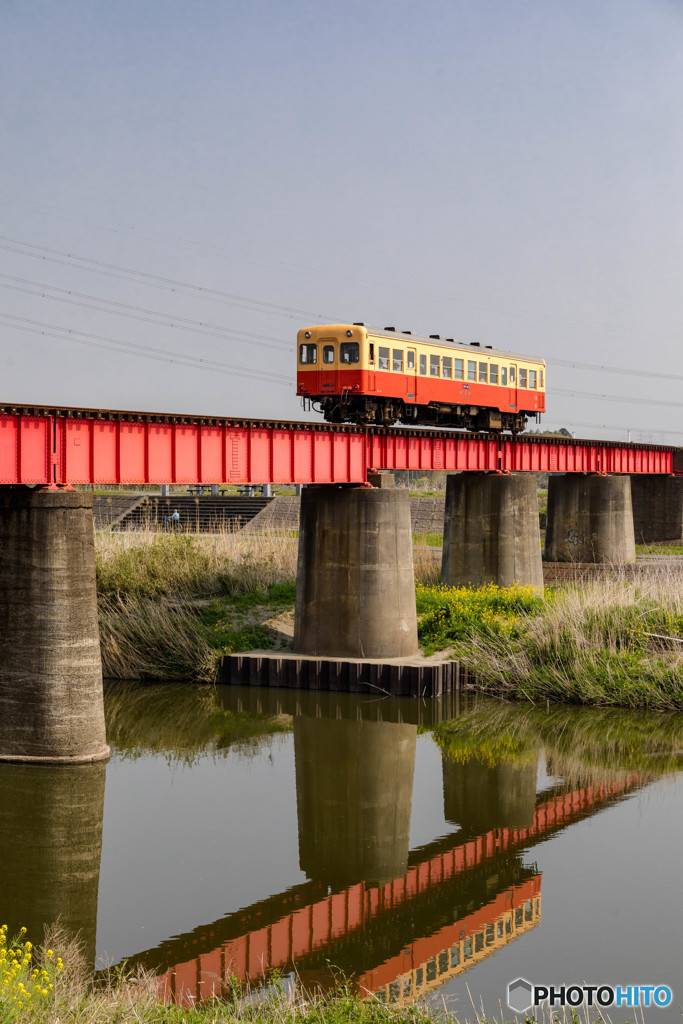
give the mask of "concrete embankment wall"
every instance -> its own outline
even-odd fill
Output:
[[[300,498],[297,496],[279,495],[274,497],[270,504],[250,522],[244,528],[243,532],[260,533],[272,531],[296,532],[299,528]],[[445,497],[411,497],[410,502],[411,524],[413,533],[439,533],[443,532]]]

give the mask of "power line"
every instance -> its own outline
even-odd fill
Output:
[[[679,408],[683,407],[683,403],[665,401],[658,399],[648,399],[640,397],[629,397],[604,394],[585,391],[572,390],[553,387],[549,389],[549,393],[566,395],[572,397],[578,397],[596,399],[604,401],[629,403],[635,406],[646,405],[655,405],[659,407],[668,407]]]
[[[634,376],[679,381],[683,381],[683,375],[679,375],[663,371],[655,371],[640,369],[632,369],[624,367],[620,367],[564,360],[552,358],[545,359],[546,364],[584,370],[606,372]]]
[[[405,288],[397,288],[365,281],[360,281],[343,274],[330,274],[317,267],[304,267],[271,257],[267,258],[255,254],[241,253],[212,244],[191,240],[172,234],[110,222],[61,207],[35,200],[27,200],[5,192],[0,194],[0,202],[30,209],[37,207],[51,216],[87,224],[94,223],[106,230],[114,233],[153,240],[173,241],[184,247],[206,252],[210,254],[262,265],[290,273],[311,275],[328,280],[339,280],[360,288],[392,294],[411,295],[424,299],[453,303],[473,309],[538,321],[552,321],[592,329],[650,337],[651,331],[629,325],[620,325],[602,321],[594,321],[573,316],[496,306],[489,304],[476,303],[451,296]],[[338,318],[322,317],[325,322],[340,322]],[[294,311],[306,316],[319,315]],[[680,333],[669,335],[680,339]]]
[[[662,435],[683,437],[683,431],[668,430],[648,427],[649,428],[641,428],[629,426],[581,422],[570,420],[572,421],[564,421],[560,424],[558,424],[557,429],[561,426],[568,428],[575,427],[593,429],[602,429],[614,431],[645,433],[650,433]]]
[[[230,339],[243,343],[247,341],[258,346],[270,348],[284,348],[291,352],[295,349],[291,343],[248,332],[240,331],[175,315],[170,321],[151,318],[164,318],[169,315],[160,312],[70,290],[0,273],[0,278],[23,283],[58,293],[53,295],[16,285],[0,283],[0,287],[18,292],[101,312],[107,313],[158,325],[215,337],[221,337],[225,334],[244,335]],[[79,300],[88,299],[117,308],[106,309]],[[65,298],[61,296],[74,296],[74,298]],[[149,314],[143,316],[137,314]]]
[[[239,305],[243,308],[271,315],[283,316],[289,319],[316,318],[326,321],[331,319],[319,314],[223,291],[216,289],[110,263],[64,251],[48,248],[0,234],[0,239],[13,245],[0,245],[1,250],[13,252],[50,262],[72,267],[76,264],[81,265],[81,269],[114,277],[119,273],[133,275],[139,284],[141,279],[147,283],[163,285],[172,291],[182,290],[200,294],[204,297]],[[17,245],[38,251],[34,252],[16,248]]]
[[[175,353],[167,349],[160,349],[145,345],[127,342],[56,325],[43,323],[28,318],[0,312],[0,318],[11,321],[9,325],[17,329],[55,338],[62,341],[67,340],[90,347],[176,364],[230,376],[235,375],[285,386],[292,387],[292,380],[288,377],[267,371],[257,371],[251,368],[231,365],[227,363],[190,356],[184,353]],[[62,334],[54,334],[55,330]]]

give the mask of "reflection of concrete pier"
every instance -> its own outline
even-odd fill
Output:
[[[508,760],[489,766],[474,758],[462,763],[443,758],[444,816],[450,822],[458,825],[468,835],[475,835],[494,828],[526,829],[533,821],[536,803],[537,762],[535,758],[529,762]]]
[[[336,887],[363,880],[370,886],[383,884],[405,873],[408,861],[410,821],[417,727],[409,724],[294,717],[294,732],[300,865],[309,877]]]
[[[94,965],[105,780],[105,765],[99,764],[46,768],[42,766],[0,764],[0,832],[4,837],[0,878],[0,914],[11,935],[24,925],[29,938],[36,944],[42,942],[45,926],[58,921],[69,934],[79,933],[87,963]]]

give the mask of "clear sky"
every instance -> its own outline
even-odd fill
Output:
[[[548,359],[548,426],[567,425],[581,435],[671,441],[682,444],[683,270],[683,7],[678,0],[396,0],[287,0],[144,0],[2,0],[0,7],[0,319],[1,401],[296,419],[294,344],[297,329],[326,321],[363,321],[541,355]],[[558,365],[554,360],[605,365],[609,373]]]

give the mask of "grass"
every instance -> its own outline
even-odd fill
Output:
[[[221,655],[274,646],[274,634],[263,624],[275,615],[294,606],[298,539],[274,534],[250,535],[224,531],[209,535],[181,535],[142,531],[122,533],[99,532],[96,539],[96,566],[103,668],[106,678],[117,679],[214,681]],[[441,567],[427,547],[417,548],[414,555],[416,578],[425,584],[436,583]]]
[[[43,946],[35,949],[22,933],[12,944],[0,939],[0,950],[6,951],[0,967],[0,1024],[182,1024],[438,1024],[470,1021],[474,1024],[509,1024],[509,1017],[488,1018],[473,1005],[470,1018],[462,1018],[449,1011],[445,1001],[399,1005],[383,1003],[375,998],[362,998],[343,979],[332,992],[305,993],[299,984],[286,985],[275,975],[266,990],[251,992],[229,978],[222,998],[211,999],[200,1005],[186,1007],[161,1002],[154,976],[126,972],[125,965],[103,973],[96,986],[91,983],[77,940],[69,940],[63,932],[53,931]],[[548,1024],[585,1024],[610,1019],[584,1010],[579,1013],[542,1009],[537,1019]],[[524,1017],[524,1024],[533,1024],[537,1017]],[[620,1017],[618,1024],[626,1024],[626,1018]]]
[[[436,547],[441,548],[443,544],[443,533],[435,532],[427,532],[429,533],[413,534],[413,544],[416,545]]]
[[[432,650],[450,647],[477,675],[482,692],[534,702],[557,701],[580,704],[612,705],[659,710],[683,710],[683,580],[679,574],[651,573],[633,583],[617,576],[546,592],[543,599],[518,587],[506,591],[493,587],[470,591],[429,588],[418,592],[418,606],[424,613],[419,626],[420,641]]]
[[[440,563],[424,543],[413,548],[420,641],[427,653],[448,648],[474,671],[486,692],[517,699],[683,710],[683,578],[674,568],[663,571],[660,563],[630,582],[615,569],[601,580],[555,588],[541,596],[529,588],[446,588],[439,585]],[[293,538],[229,533],[191,536],[140,532],[123,534],[99,533],[97,540],[97,575],[104,674],[113,679],[214,681],[222,654],[273,646],[277,634],[266,625],[269,619],[294,606],[298,541]]]
[[[683,543],[673,542],[665,542],[646,544],[636,544],[636,553],[642,555],[680,556],[683,555]]]

